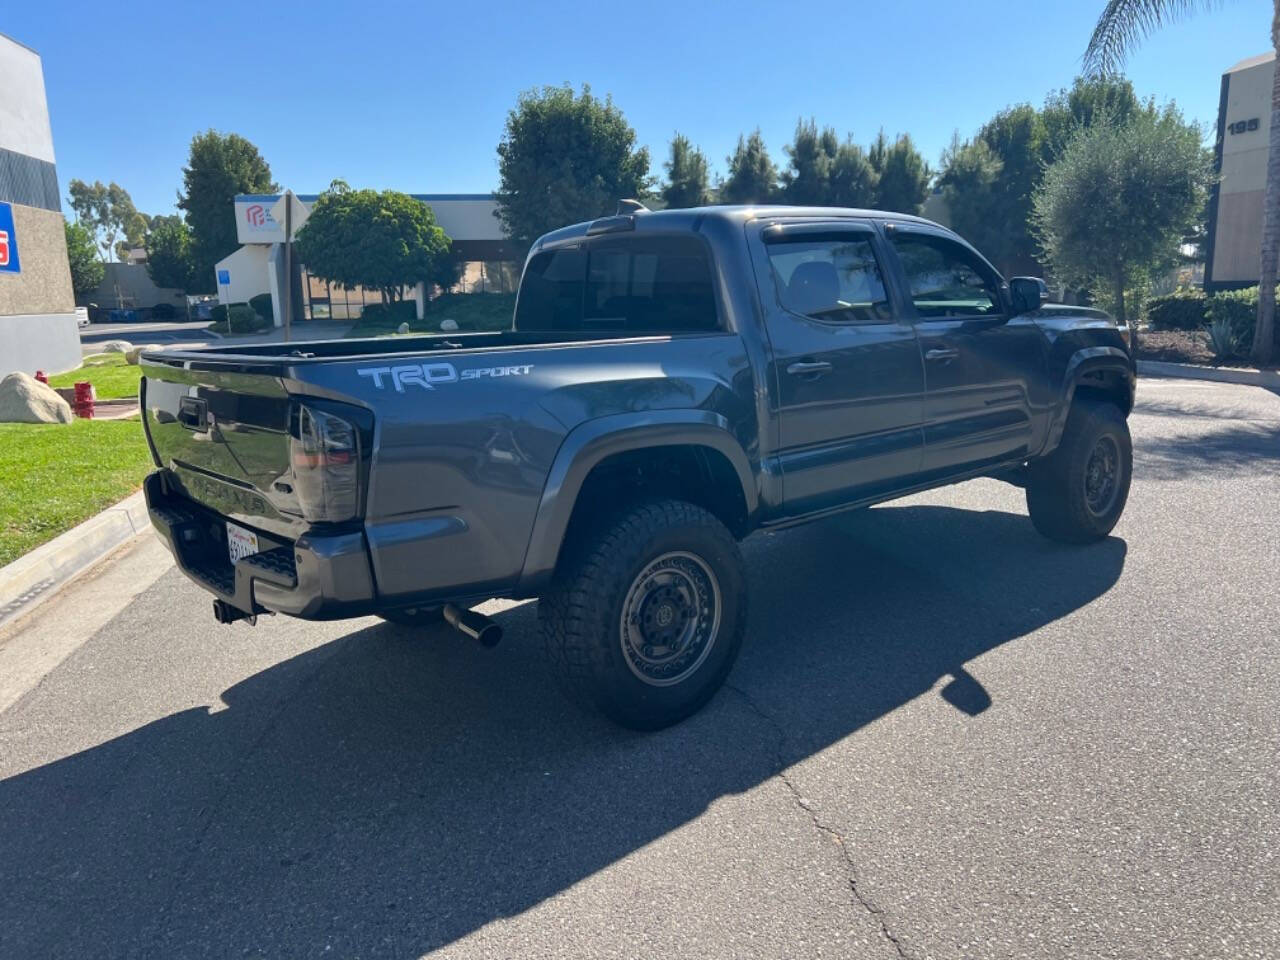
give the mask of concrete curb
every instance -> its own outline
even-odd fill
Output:
[[[100,559],[105,555],[150,527],[143,493],[139,491],[129,497],[0,569],[0,625],[36,607],[59,586]]]
[[[1137,365],[1139,374],[1144,375],[1169,377],[1259,386],[1280,391],[1280,372],[1208,367],[1186,364],[1155,361],[1138,361]]]

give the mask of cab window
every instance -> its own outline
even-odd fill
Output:
[[[928,319],[984,316],[1001,313],[997,278],[985,264],[966,247],[945,237],[894,230],[889,233],[891,243],[902,265],[912,302],[918,315]]]
[[[799,237],[770,242],[767,248],[780,301],[785,308],[795,313],[829,322],[854,323],[877,323],[892,320],[892,314],[881,271],[873,250],[869,234],[844,233],[822,237]]]
[[[712,331],[719,328],[710,260],[706,247],[697,237],[612,237],[587,242],[583,247],[538,253],[530,261],[521,284],[516,315],[516,329],[630,335]]]

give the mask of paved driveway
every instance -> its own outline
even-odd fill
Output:
[[[1127,514],[1111,539],[1085,549],[1054,547],[1032,532],[1019,490],[985,480],[747,542],[753,619],[729,687],[697,718],[659,735],[632,735],[580,714],[560,700],[539,664],[532,604],[499,613],[509,638],[495,651],[480,650],[442,629],[417,633],[369,619],[324,625],[265,618],[257,628],[215,626],[206,596],[171,569],[151,540],[0,641],[0,670],[32,678],[0,720],[0,956],[414,957],[437,950],[446,957],[1274,957],[1280,954],[1280,598],[1280,398],[1257,388],[1145,380],[1133,421],[1139,471]]]

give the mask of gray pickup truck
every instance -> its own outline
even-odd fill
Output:
[[[144,483],[151,519],[186,574],[211,593],[222,623],[273,612],[316,620],[374,614],[411,625],[442,619],[488,644],[498,626],[469,607],[489,597],[539,598],[538,616],[552,669],[570,695],[627,726],[654,729],[685,718],[711,698],[731,669],[747,628],[747,594],[738,541],[749,535],[978,476],[994,476],[1025,487],[1031,523],[1054,541],[1084,543],[1107,536],[1125,507],[1133,463],[1127,423],[1136,385],[1128,331],[1098,310],[1048,304],[1041,280],[1003,279],[971,246],[936,224],[912,216],[826,208],[727,207],[651,212],[629,200],[612,216],[554,231],[534,243],[525,265],[510,331],[146,353],[141,388],[144,427],[157,468]]]

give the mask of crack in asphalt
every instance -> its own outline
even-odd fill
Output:
[[[797,807],[805,813],[818,831],[830,837],[839,848],[846,867],[848,883],[854,900],[877,921],[882,935],[892,946],[902,960],[913,960],[897,935],[890,929],[886,911],[869,898],[859,887],[858,870],[843,836],[835,829],[822,821],[816,810],[812,807],[788,775],[780,744],[786,741],[786,733],[781,724],[755,701],[746,691],[731,683],[725,682],[725,688],[740,697],[750,710],[759,717],[775,732],[779,745],[777,753],[778,777],[790,793]]]

